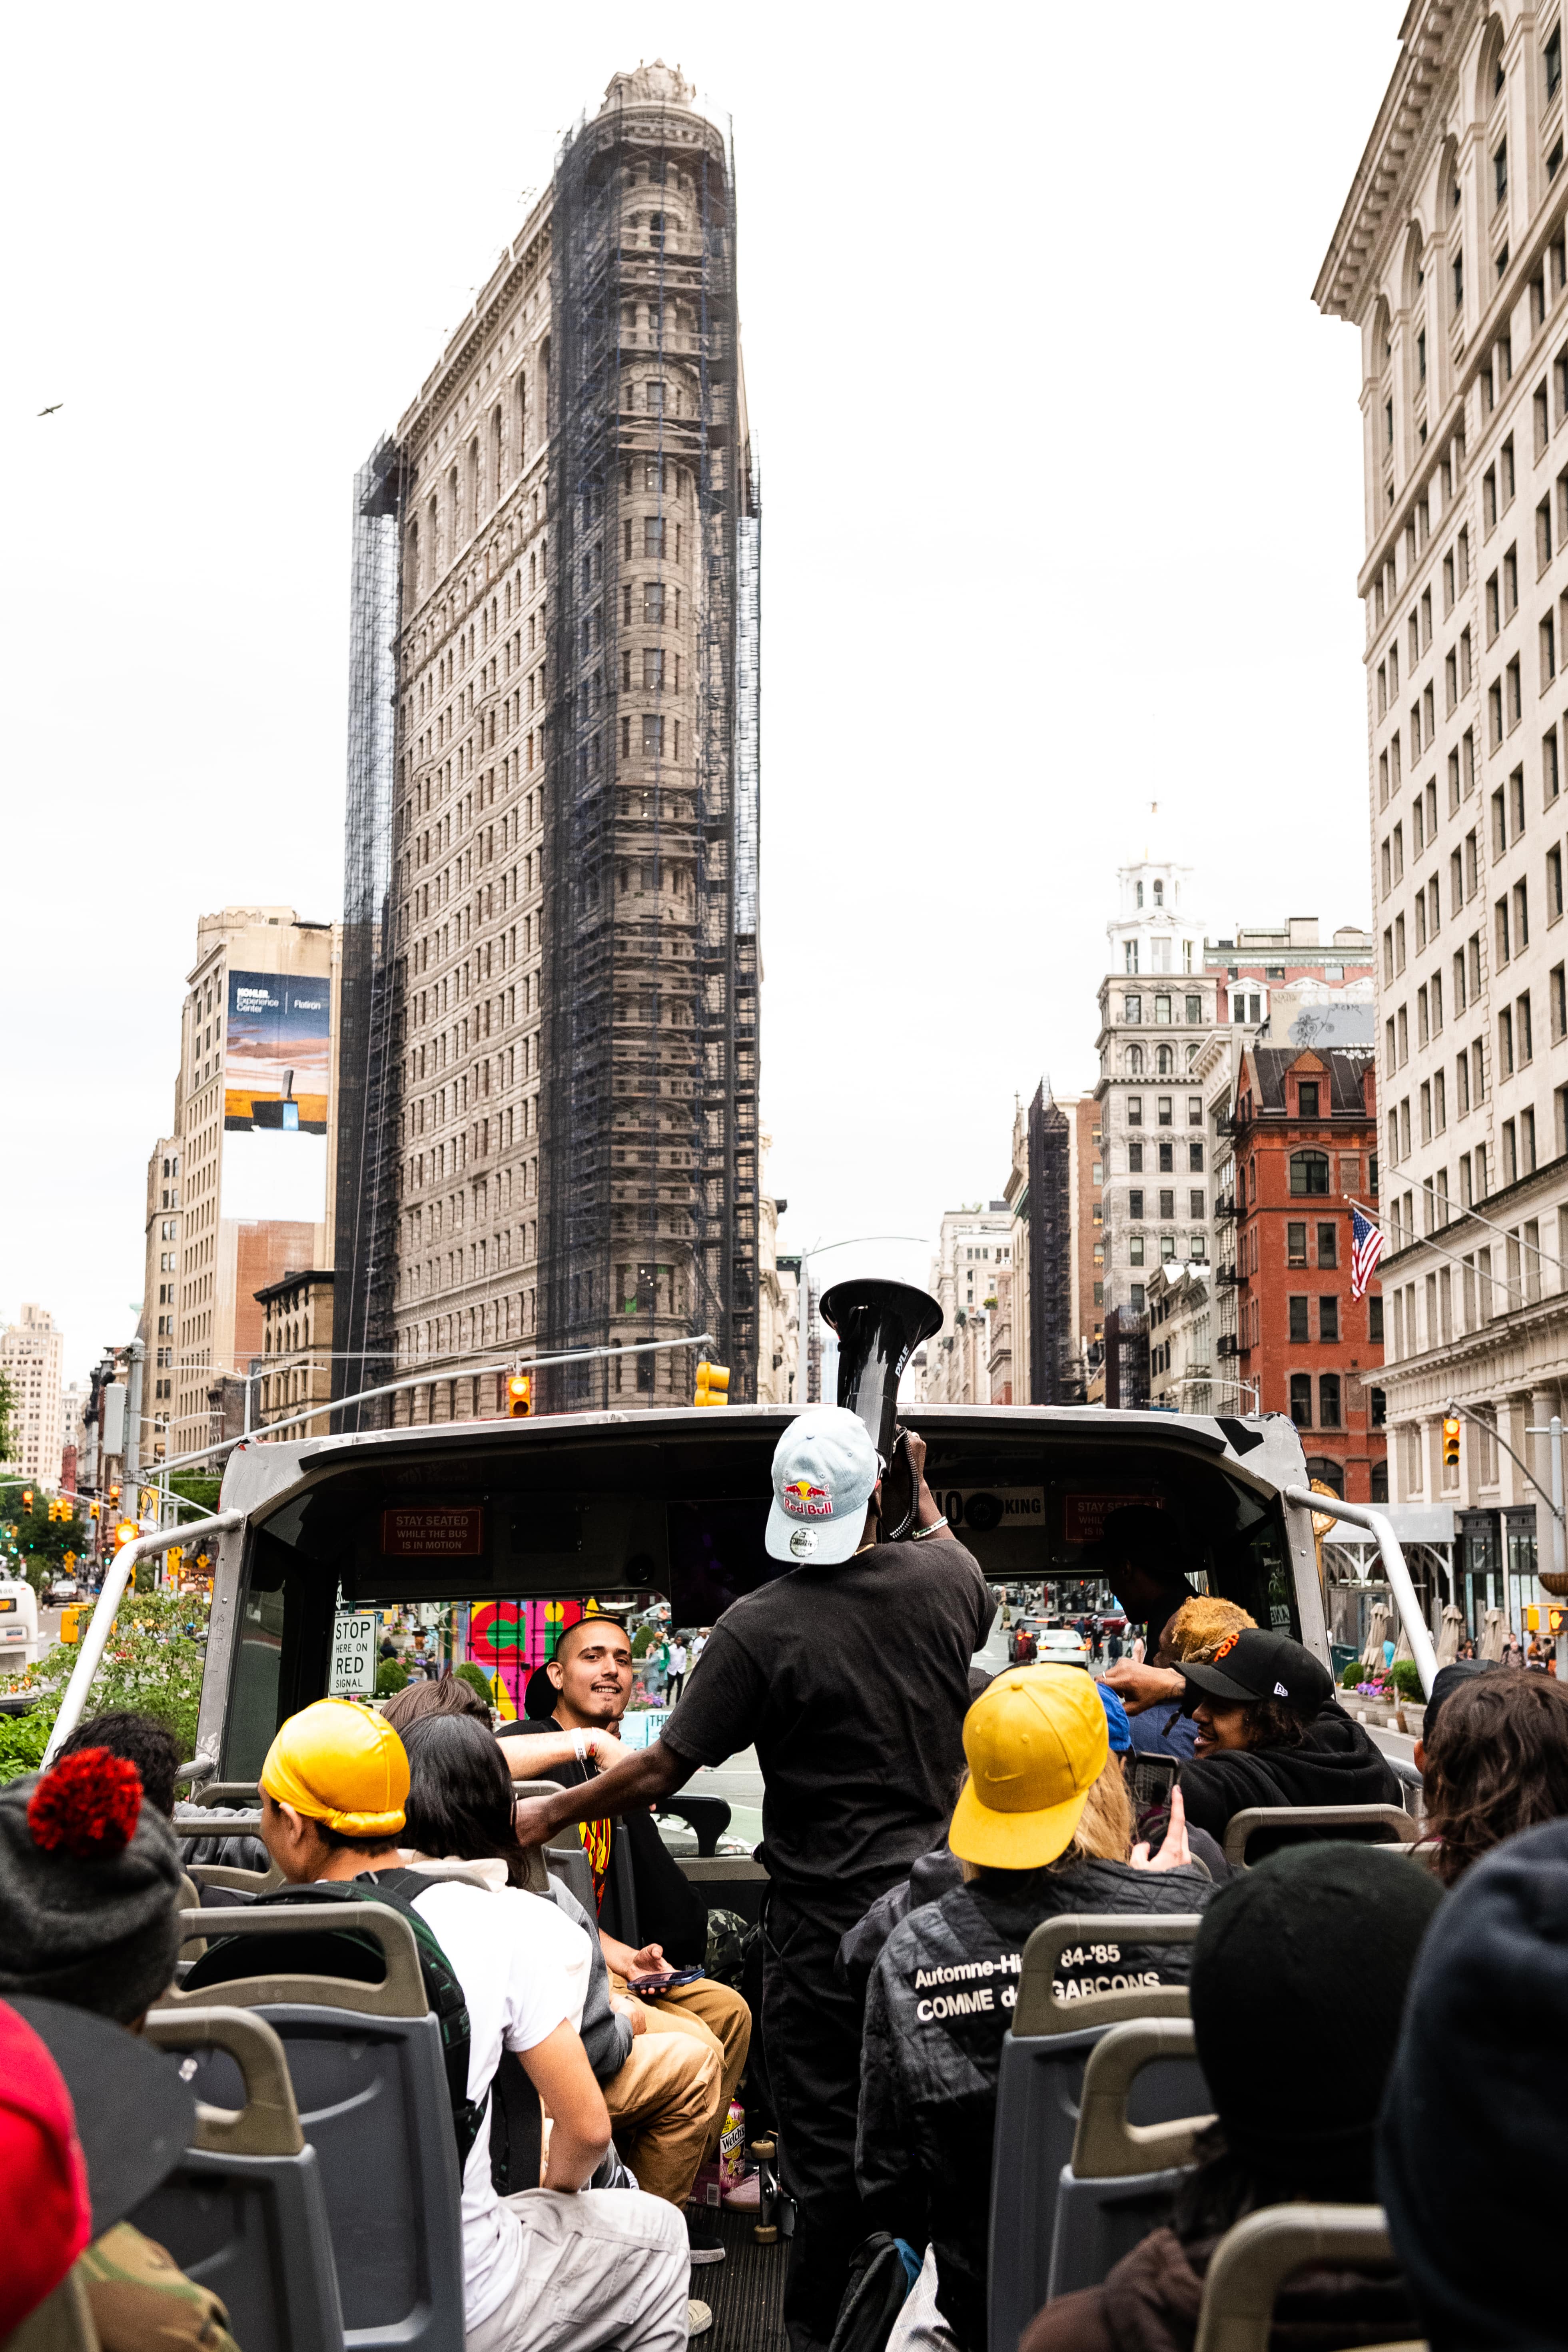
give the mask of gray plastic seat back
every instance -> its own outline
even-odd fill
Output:
[[[1182,2173],[1193,2161],[1196,2136],[1213,2121],[1198,2069],[1191,2021],[1163,2017],[1127,2021],[1110,2028],[1089,2054],[1085,2066],[1072,2154],[1058,2180],[1047,2301],[1100,2283],[1113,2264],[1167,2218]],[[1173,2074],[1177,2065],[1198,2079],[1184,2114],[1141,2123],[1130,2115],[1130,2095],[1143,2072],[1157,2065]]]
[[[988,2352],[1016,2352],[1019,2336],[1047,2299],[1059,2178],[1071,2158],[1085,2061],[1112,2024],[1134,2015],[1185,2018],[1188,2007],[1185,1987],[1114,1987],[1069,2002],[1054,1994],[1053,1979],[1064,1954],[1078,1947],[1119,1954],[1139,1930],[1138,1950],[1153,1949],[1154,1938],[1135,1916],[1067,1916],[1043,1923],[1032,1932],[1023,1954],[1013,2029],[1003,2042],[994,2130],[990,2233]],[[1133,2087],[1133,2116],[1142,2124],[1191,2113],[1201,2080],[1190,2061],[1149,2069]],[[1190,1944],[1197,1932],[1200,1914],[1151,1917],[1162,1946]],[[1121,1971],[1109,1961],[1103,1972],[1113,1978]]]
[[[1301,1833],[1310,1831],[1315,1840],[1415,1844],[1421,1838],[1421,1824],[1402,1807],[1391,1804],[1247,1808],[1232,1816],[1226,1828],[1223,1851],[1233,1870],[1250,1866],[1283,1843],[1311,1843]]]
[[[156,2012],[146,2021],[146,2038],[163,2050],[186,2053],[186,2068],[208,2098],[222,2090],[225,2106],[200,2105],[195,2139],[173,2174],[128,2218],[167,2250],[184,2271],[221,2297],[228,2312],[232,2334],[247,2352],[342,2352],[342,2320],[320,2164],[301,2131],[282,2042],[263,2018],[241,2008],[194,2006],[177,2014]],[[221,2053],[241,2093],[236,2105],[213,2055]]]
[[[1209,2260],[1194,2352],[1267,2352],[1276,2296],[1293,2273],[1309,2265],[1379,2264],[1394,2258],[1384,2213],[1379,2206],[1293,2204],[1268,2207],[1246,2216],[1221,2239]],[[1384,2347],[1384,2352],[1424,2352],[1424,2348],[1409,2345]]]
[[[380,1904],[302,1904],[202,1913],[205,1935],[310,1935],[350,1927],[374,1936],[382,1947],[387,1972],[380,1984],[322,1977],[279,1975],[241,1979],[194,1994],[169,1993],[153,2015],[180,2014],[216,1999],[265,2017],[283,2043],[303,2135],[318,2156],[349,2352],[463,2352],[463,2278],[459,2174],[439,2027],[426,2002],[413,1930],[402,1914]],[[227,2105],[216,2086],[232,2063],[220,2053],[198,2062],[197,2095]]]
[[[592,1869],[587,1854],[580,1846],[567,1848],[550,1847],[543,1850],[548,1874],[564,1885],[592,1918],[595,1916],[597,1908]]]

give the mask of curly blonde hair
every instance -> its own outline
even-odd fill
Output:
[[[1164,1640],[1173,1658],[1179,1663],[1208,1663],[1222,1643],[1242,1630],[1256,1629],[1256,1619],[1237,1605],[1215,1597],[1198,1596],[1185,1601],[1169,1622]]]

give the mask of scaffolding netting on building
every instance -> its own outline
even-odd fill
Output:
[[[542,1353],[710,1331],[737,1402],[754,1394],[757,1318],[756,753],[757,516],[742,436],[732,176],[720,134],[688,112],[618,103],[575,131],[558,158],[552,201],[550,489],[552,531],[549,635],[552,697],[545,793],[545,1044],[542,1110],[539,1349]],[[689,1362],[654,1357],[561,1369],[546,1378],[552,1408],[689,1396]],[[738,654],[750,626],[744,691],[738,693]],[[693,673],[680,688],[680,646]]]

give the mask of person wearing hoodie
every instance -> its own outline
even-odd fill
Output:
[[[963,1733],[969,1770],[949,1828],[949,1848],[962,1864],[963,1883],[935,1902],[914,1909],[891,1931],[871,1973],[866,2005],[856,2165],[868,2227],[931,2249],[889,2352],[915,2336],[984,2352],[993,2144],[1002,2045],[1012,2019],[1024,1947],[1036,1926],[1066,1914],[1128,1914],[1124,1937],[1061,1956],[1055,1989],[1067,2000],[1125,1985],[1185,1982],[1191,1949],[1160,1942],[1158,1914],[1200,1911],[1215,1891],[1207,1874],[1188,1861],[1177,1808],[1166,1850],[1147,1868],[1127,1860],[1132,1813],[1120,1759],[1110,1749],[1106,1711],[1092,1680],[1079,1668],[1050,1665],[1005,1669],[967,1714]]]
[[[1207,1662],[1187,1660],[1179,1665],[1197,1727],[1196,1755],[1177,1774],[1189,1823],[1222,1842],[1234,1814],[1255,1807],[1400,1804],[1400,1781],[1363,1729],[1336,1704],[1331,1675],[1301,1644],[1278,1633],[1247,1627],[1222,1641]],[[1293,1841],[1277,1832],[1273,1845]]]
[[[1198,2160],[1177,2191],[1171,2224],[1155,2229],[1110,2269],[1102,2284],[1048,2303],[1025,2332],[1019,2352],[1193,2352],[1208,2263],[1221,2236],[1251,2210],[1288,2201],[1373,2203],[1376,2121],[1399,2036],[1399,2020],[1426,1928],[1444,1896],[1422,1865],[1336,1842],[1279,1853],[1218,1890],[1205,1912],[1192,1955],[1190,2002],[1196,2049],[1218,2117],[1198,2142]],[[1270,2352],[1312,2352],[1410,2340],[1419,2335],[1410,2285],[1386,2264],[1376,2272],[1310,2268],[1291,2279],[1276,2303]],[[1447,2177],[1454,2236],[1467,2241],[1489,2276],[1497,2273],[1496,2241],[1474,2228],[1474,2176],[1453,2159],[1457,2141],[1427,2133],[1431,2175]],[[1428,2049],[1425,2074],[1451,2086],[1458,2074],[1450,2044],[1439,2034]],[[1487,2074],[1479,2067],[1463,2071],[1474,2105],[1487,2098]],[[1454,2347],[1505,2339],[1466,2335],[1451,2337]]]
[[[1377,2185],[1395,2251],[1409,2277],[1420,2319],[1409,2334],[1425,2334],[1434,2352],[1528,2352],[1564,2342],[1562,2284],[1548,2249],[1560,2242],[1563,2124],[1568,2077],[1568,1821],[1556,1821],[1512,1835],[1465,1872],[1433,1925],[1412,1982],[1380,2126]]]

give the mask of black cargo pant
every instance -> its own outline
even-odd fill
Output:
[[[854,2167],[862,2030],[861,2003],[836,1975],[834,1962],[842,1930],[809,1921],[775,1888],[770,1889],[763,1921],[763,2040],[780,2137],[781,2179],[798,2209],[784,2294],[784,2314],[792,2352],[824,2352],[831,2339],[851,2255],[865,2234]]]

